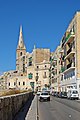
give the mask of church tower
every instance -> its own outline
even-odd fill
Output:
[[[25,73],[26,71],[25,64],[26,66],[26,47],[25,47],[22,33],[22,26],[20,26],[20,31],[18,45],[16,51],[16,70],[21,73]]]

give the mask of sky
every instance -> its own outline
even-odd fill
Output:
[[[61,39],[65,32],[71,20],[76,12],[80,10],[80,0],[0,0],[0,73],[3,72],[16,69],[16,50],[18,42],[19,36],[19,29],[21,24],[23,28],[23,34],[24,42],[26,47],[26,51],[28,52],[32,52],[35,43],[37,49],[38,48],[49,48],[51,52],[55,51],[56,47],[60,44]]]

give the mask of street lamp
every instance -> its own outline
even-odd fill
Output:
[[[36,81],[37,87],[36,88],[38,92],[38,86],[39,88],[38,83],[38,78],[39,80],[38,71],[36,74]]]

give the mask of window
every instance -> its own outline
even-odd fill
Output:
[[[29,73],[28,76],[29,79],[32,79],[33,78],[33,74],[31,73]]]
[[[17,73],[19,71],[14,71],[14,73]]]
[[[23,76],[23,74],[20,75]]]
[[[20,52],[20,56],[22,56],[22,52]]]
[[[30,84],[32,88],[33,90],[34,88],[34,82],[30,82]]]
[[[35,74],[38,75],[38,73]]]
[[[61,82],[63,79],[63,74],[61,77]]]
[[[73,24],[73,29],[72,27],[74,34],[75,32],[75,28]]]
[[[44,78],[48,77],[47,76],[45,71],[43,77]]]
[[[20,81],[19,84],[20,86]]]
[[[49,95],[46,91],[45,93],[41,93],[41,95]]]
[[[10,83],[9,81],[9,85],[10,87]]]
[[[36,73],[36,81],[38,81],[39,75],[40,74]]]
[[[39,67],[40,66],[37,66],[37,70]]]
[[[16,85],[15,81],[14,83],[14,87]]]
[[[75,71],[73,71],[73,76],[75,76]]]
[[[32,66],[32,57],[30,57],[29,60],[29,66]]]
[[[23,85],[25,85],[25,82],[23,82]]]
[[[71,79],[73,75],[73,74],[72,72],[71,75]]]
[[[44,72],[45,77],[46,76],[46,72]]]
[[[23,72],[25,72],[25,64],[23,64]]]
[[[73,89],[73,86],[70,87]]]
[[[25,56],[23,56],[23,63],[25,60]]]
[[[78,91],[74,90],[76,91],[73,91],[73,94],[78,94]]]
[[[47,67],[45,64],[45,69]]]

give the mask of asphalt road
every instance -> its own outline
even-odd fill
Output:
[[[70,100],[58,98],[51,96],[51,98],[50,102],[39,102],[38,100],[39,111],[38,109],[39,113],[39,120],[80,120],[80,101],[72,100]]]

